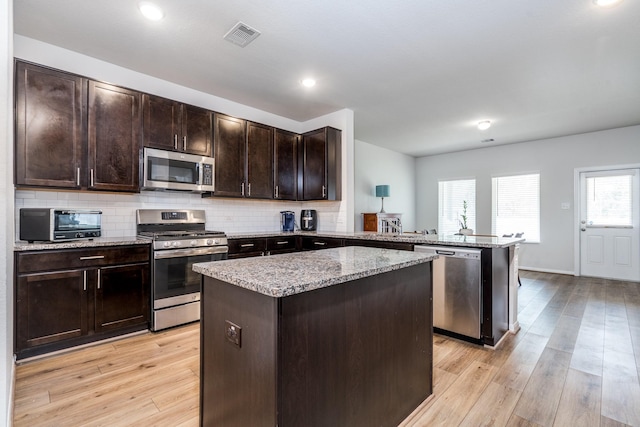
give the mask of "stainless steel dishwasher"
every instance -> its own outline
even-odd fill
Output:
[[[434,328],[471,338],[478,341],[481,337],[482,300],[481,249],[475,249],[456,247],[426,246],[415,245],[414,251],[440,255],[433,263],[433,322]]]

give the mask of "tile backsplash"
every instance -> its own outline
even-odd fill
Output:
[[[19,236],[19,209],[25,207],[86,208],[102,210],[102,229],[104,237],[121,237],[134,236],[136,232],[136,222],[135,215],[137,209],[202,209],[206,211],[206,228],[210,230],[219,230],[227,233],[254,232],[271,232],[280,230],[280,211],[289,210],[294,211],[298,223],[301,209],[316,209],[318,213],[318,230],[326,232],[346,231],[346,213],[343,202],[329,202],[325,201],[307,202],[214,198],[203,198],[198,194],[176,192],[146,191],[136,194],[67,191],[25,190],[15,190],[15,219],[16,241]]]

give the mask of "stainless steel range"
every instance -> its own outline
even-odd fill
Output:
[[[151,294],[152,302],[151,330],[155,331],[199,320],[200,316],[200,291],[201,279],[199,274],[192,271],[193,263],[206,262],[227,259],[228,249],[226,235],[222,232],[205,230],[205,210],[181,210],[139,209],[137,213],[137,236],[152,240],[152,277]]]

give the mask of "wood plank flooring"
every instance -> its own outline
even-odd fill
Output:
[[[640,426],[640,284],[521,271],[522,286],[519,291],[519,319],[522,329],[518,334],[508,336],[497,350],[486,349],[437,335],[434,339],[434,394],[402,423],[402,427],[431,426]],[[198,426],[199,330],[197,323],[158,333],[149,333],[22,364],[16,368],[16,383],[14,417],[14,426]]]

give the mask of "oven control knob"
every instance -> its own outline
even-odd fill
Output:
[[[190,242],[190,246],[194,247],[198,245],[198,241],[196,240],[191,240]]]
[[[174,247],[178,247],[181,246],[181,242],[177,241],[174,241],[173,244]]]
[[[169,248],[171,246],[171,242],[164,242],[163,246],[166,248]]]
[[[217,243],[218,242],[212,239],[208,239],[206,242],[207,245],[213,245]]]

